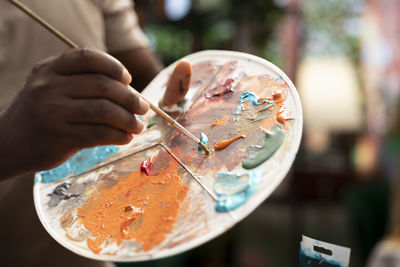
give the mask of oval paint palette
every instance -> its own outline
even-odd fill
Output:
[[[54,169],[36,174],[34,188],[35,205],[41,222],[52,237],[65,247],[76,253],[93,259],[113,261],[134,261],[155,259],[177,254],[200,245],[221,234],[243,219],[265,200],[278,187],[290,168],[299,147],[302,131],[302,109],[296,89],[284,73],[268,61],[248,54],[228,51],[204,51],[184,57],[192,64],[193,71],[189,91],[184,101],[168,109],[184,127],[203,140],[214,152],[207,155],[192,142],[151,112],[140,118],[147,124],[146,130],[124,146],[106,146],[82,150],[62,165]],[[143,94],[155,104],[160,101],[175,63],[165,69],[148,85]]]

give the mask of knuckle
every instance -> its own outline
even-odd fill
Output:
[[[77,54],[78,58],[85,61],[89,60],[93,57],[94,51],[88,48],[82,48],[77,51],[78,52]]]
[[[33,67],[31,72],[32,74],[36,74],[42,71],[47,65],[47,63],[43,61],[39,61],[41,62],[37,62]]]
[[[32,83],[31,87],[31,91],[33,94],[34,95],[39,95],[43,94],[43,92],[48,90],[49,85],[48,85],[47,81],[46,81],[42,79],[35,79]]]
[[[52,87],[56,87],[56,84],[53,80],[52,82],[50,76],[46,77],[35,75],[30,75],[27,82],[26,86],[24,87],[25,91],[26,92],[34,99],[42,98],[47,97],[48,99],[50,93],[55,90],[52,90]]]
[[[73,49],[68,51],[64,53],[60,56],[60,61],[62,62],[70,60],[75,61],[81,64],[87,64],[89,61],[90,63],[94,53],[94,51],[87,48],[80,48],[78,49]]]

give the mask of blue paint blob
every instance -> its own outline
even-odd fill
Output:
[[[214,183],[214,189],[218,196],[218,200],[216,204],[215,210],[218,212],[225,212],[236,209],[247,201],[256,191],[258,187],[262,177],[262,173],[261,169],[257,169],[241,175],[227,172],[218,173],[217,178]]]
[[[267,115],[258,119],[256,119],[250,122],[253,123],[254,123],[265,119],[271,116],[272,115],[268,113]]]
[[[90,169],[94,167],[99,163],[105,160],[110,156],[116,153],[120,148],[111,144],[110,146],[100,146],[92,148],[83,149],[77,153],[61,165],[53,169],[43,171],[36,173],[35,178],[35,182],[39,182],[48,183],[56,181],[67,177],[71,175],[77,175],[85,172]]]
[[[207,146],[208,146],[208,138],[206,134],[202,132],[200,132],[200,142]],[[199,144],[198,147],[198,151],[203,151],[203,149]],[[208,148],[209,152],[213,152],[214,150],[212,148]]]
[[[242,103],[241,101],[235,111],[234,115],[240,115],[242,112],[242,106],[243,108]]]
[[[271,103],[269,104],[265,107],[262,109],[257,112],[260,112],[266,110],[273,106],[274,104]]]
[[[240,119],[238,115],[237,117],[233,117],[232,121],[233,121],[235,126],[239,126],[240,124],[239,118]]]
[[[137,115],[137,118],[142,121],[145,121],[144,117],[140,115]]]

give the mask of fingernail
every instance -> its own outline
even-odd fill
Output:
[[[125,67],[123,67],[122,82],[123,84],[127,85],[131,83],[132,79],[132,77],[128,71]]]

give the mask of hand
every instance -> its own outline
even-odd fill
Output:
[[[131,77],[121,63],[114,58],[104,53],[86,49],[74,49],[66,52],[60,56],[47,59],[35,66],[28,78],[21,92],[10,106],[0,117],[0,168],[3,172],[0,176],[6,177],[25,172],[42,170],[52,168],[60,164],[82,148],[103,145],[114,144],[118,145],[127,144],[132,138],[132,133],[137,134],[143,129],[143,123],[132,114],[145,114],[149,109],[148,104],[141,99],[136,93],[129,90],[127,86],[131,81]]]

